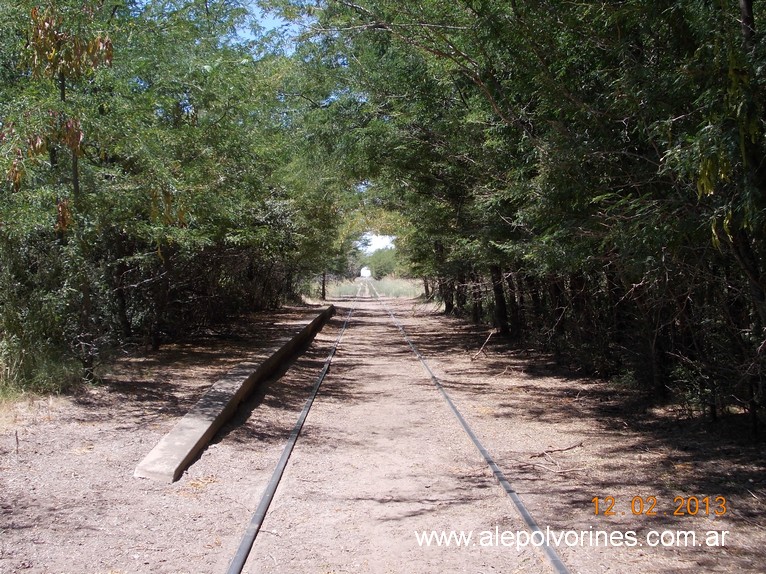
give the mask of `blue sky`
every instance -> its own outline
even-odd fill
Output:
[[[253,6],[253,10],[262,26],[267,30],[278,28],[286,23],[285,21],[272,15],[268,14],[264,14],[257,6]]]
[[[279,18],[272,14],[266,13],[260,8],[254,0],[250,0],[248,3],[252,14],[257,18],[260,23],[267,31],[279,28],[288,23],[280,18]]]

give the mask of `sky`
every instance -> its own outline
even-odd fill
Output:
[[[279,28],[288,23],[280,18],[279,18],[272,14],[264,12],[256,3],[254,0],[248,0],[249,7],[251,12],[256,18],[266,31],[268,31]]]
[[[378,250],[393,246],[393,241],[396,237],[384,235],[377,235],[369,232],[364,235],[370,242],[369,246],[364,250],[368,254]]]
[[[259,22],[266,30],[270,30],[278,28],[286,23],[285,21],[278,18],[272,15],[263,13],[257,6],[253,6],[253,11],[258,17]]]

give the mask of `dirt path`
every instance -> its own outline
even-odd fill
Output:
[[[260,333],[279,326],[254,322],[251,332],[199,347],[172,350],[148,363],[125,364],[106,384],[74,397],[17,406],[0,421],[0,573],[224,572],[264,488],[351,302],[338,300],[339,314],[283,378],[265,386],[177,483],[168,486],[131,478],[136,463],[214,379],[258,344]],[[764,458],[760,448],[715,438],[690,425],[674,425],[660,411],[621,406],[633,396],[602,383],[558,374],[543,358],[491,344],[473,360],[488,331],[446,318],[412,301],[387,301],[539,524],[559,536],[586,533],[582,543],[562,544],[558,550],[571,572],[642,574],[649,572],[764,572],[766,540]],[[524,530],[522,520],[379,303],[368,297],[359,304],[313,408],[252,553],[245,572],[313,573],[376,572],[553,572],[540,553],[529,545],[518,549],[508,536]],[[730,532],[723,547],[648,546],[646,536],[667,531],[694,531],[701,544],[707,532]],[[672,517],[674,497],[726,496],[727,514],[702,516]],[[472,546],[419,546],[415,532],[473,532]],[[636,546],[588,544],[587,534],[598,530],[633,534]],[[632,515],[630,502],[656,497],[656,516]],[[615,497],[614,516],[594,516],[593,498]],[[485,534],[506,532],[505,545]]]
[[[411,303],[387,301],[471,425],[509,478],[542,529],[567,538],[557,549],[571,572],[764,572],[763,460],[757,449],[721,444],[695,430],[666,437],[660,422],[647,413],[644,428],[634,428],[619,406],[628,399],[602,383],[553,375],[552,365],[515,354],[489,352],[476,355],[487,333],[457,321],[448,321]],[[368,299],[356,313],[302,437],[248,566],[254,572],[552,572],[550,565],[529,545],[519,549],[510,537],[524,529],[519,516],[380,304]],[[414,532],[508,532],[507,546],[493,539],[485,546],[474,537],[471,547],[421,547]],[[714,497],[726,496],[727,514],[715,517],[714,501],[707,516],[674,516],[674,497]],[[594,496],[608,505],[610,496],[615,498],[614,516],[594,516]],[[609,535],[609,543],[592,535],[595,530]],[[633,515],[643,503],[646,514]]]
[[[438,547],[424,548],[418,545],[414,532],[453,529],[478,532],[499,526],[501,530],[521,530],[524,526],[477,455],[477,451],[445,406],[418,362],[378,303],[368,299],[355,311],[318,400],[315,404],[288,469],[246,570],[254,572],[365,572],[388,573],[411,572],[550,572],[531,547],[517,553],[498,548],[487,551],[475,546],[449,553]]]

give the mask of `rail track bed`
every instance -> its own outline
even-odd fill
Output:
[[[170,485],[132,478],[133,467],[194,399],[166,370],[166,381],[154,379],[149,365],[122,382],[92,389],[79,396],[18,405],[3,413],[0,445],[0,572],[227,572],[308,397],[333,348],[337,348],[244,565],[244,572],[314,573],[357,572],[612,572],[616,573],[764,571],[766,539],[764,465],[760,449],[719,440],[687,426],[676,426],[659,411],[648,409],[640,420],[621,408],[632,392],[558,372],[546,358],[491,343],[479,354],[488,333],[410,300],[378,299],[369,290],[357,299],[333,301],[339,312],[283,377],[266,382],[176,483]],[[532,543],[519,547],[510,537],[534,532],[516,501],[498,481],[498,471],[542,532],[634,531],[640,543],[650,531],[730,532],[723,547],[559,544],[552,554]],[[726,496],[728,508],[724,515],[672,516],[674,497]],[[421,545],[418,533],[473,533],[467,546]],[[636,497],[657,499],[658,516],[634,515],[629,505]],[[496,467],[491,468],[439,390],[445,391]],[[615,516],[594,515],[593,497],[615,499]],[[215,356],[201,349],[186,371],[209,367]],[[430,374],[413,351],[426,361]]]

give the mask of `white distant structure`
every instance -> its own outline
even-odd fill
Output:
[[[371,270],[367,267],[363,267],[360,272],[360,276],[363,278],[367,278],[371,277]]]

